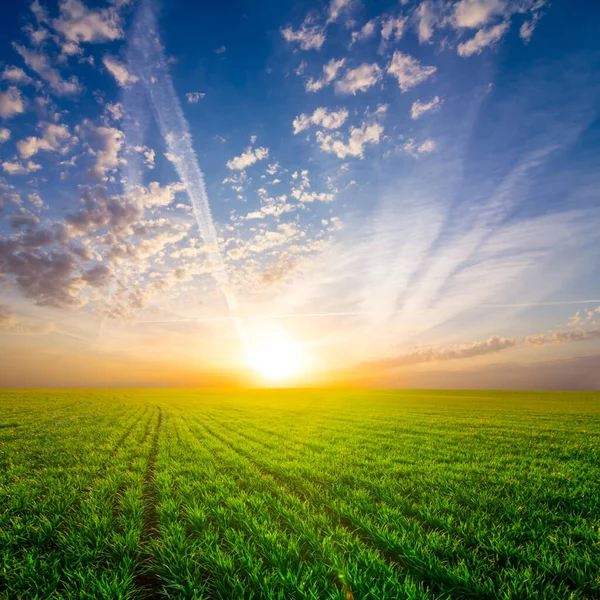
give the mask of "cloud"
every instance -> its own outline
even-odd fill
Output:
[[[190,93],[186,93],[186,98],[189,104],[190,103],[198,103],[200,100],[204,98],[206,94],[205,93],[195,92],[188,92]]]
[[[435,96],[431,101],[423,103],[419,100],[414,102],[411,107],[411,118],[414,120],[418,119],[427,112],[440,110],[441,102],[439,96]]]
[[[491,28],[479,30],[474,37],[469,40],[458,45],[457,50],[458,54],[463,57],[467,57],[472,55],[481,53],[483,49],[492,45],[499,41],[508,30],[509,26],[509,21],[506,21]]]
[[[32,161],[28,161],[24,164],[16,161],[12,162],[6,161],[2,163],[2,167],[5,172],[11,175],[25,175],[38,170],[42,168],[42,166]]]
[[[505,2],[502,0],[462,0],[454,5],[453,20],[457,27],[466,28],[478,28],[486,24],[495,17],[504,13],[505,9]]]
[[[97,126],[88,120],[84,120],[82,130],[89,144],[89,153],[95,157],[95,165],[89,170],[89,174],[98,179],[106,179],[107,173],[117,168],[125,160],[119,157],[119,152],[124,142],[125,137],[122,131],[115,128],[104,126]]]
[[[9,224],[13,229],[17,229],[22,227],[26,227],[30,228],[38,224],[40,220],[39,218],[28,210],[20,206],[17,211],[7,216],[6,219]]]
[[[335,82],[335,91],[342,94],[351,94],[355,95],[357,91],[363,92],[381,80],[382,72],[379,66],[375,63],[371,64],[366,63],[354,69],[347,70],[343,78]]]
[[[315,24],[311,18],[307,17],[299,29],[295,31],[290,27],[285,28],[281,30],[282,35],[287,42],[299,42],[301,50],[307,50],[314,49],[319,50],[325,42],[325,31],[323,27]]]
[[[395,51],[391,62],[387,70],[388,74],[394,76],[397,80],[400,88],[403,93],[423,82],[436,72],[437,68],[433,66],[423,66],[416,59],[409,55],[399,51]]]
[[[226,163],[227,167],[232,170],[242,170],[255,163],[260,160],[267,159],[269,152],[268,148],[260,147],[254,149],[250,147],[239,156],[233,158]]]
[[[344,108],[337,111],[329,111],[324,107],[320,107],[315,110],[312,115],[302,114],[293,121],[294,135],[306,129],[311,125],[320,126],[326,129],[337,129],[343,125],[349,115],[348,110]]]
[[[336,78],[339,71],[345,64],[346,60],[344,59],[337,60],[332,59],[323,66],[323,75],[320,79],[314,80],[310,77],[306,83],[306,90],[310,92],[315,92],[327,86]]]
[[[417,349],[411,352],[395,357],[366,362],[360,366],[372,371],[385,371],[428,362],[467,359],[499,352],[517,346],[517,341],[513,338],[505,338],[498,336],[494,336],[486,340],[457,345],[443,346],[431,346],[421,349]]]
[[[144,206],[148,207],[159,206],[166,207],[174,201],[176,192],[186,191],[182,183],[175,183],[162,186],[157,182],[151,182],[146,189],[140,186],[136,191],[135,196],[138,201]]]
[[[215,54],[222,54],[226,52],[226,47],[223,45],[221,46],[215,50],[214,51]]]
[[[0,128],[0,143],[4,143],[10,139],[11,135],[11,133],[9,129],[5,128]]]
[[[9,87],[6,92],[0,92],[0,116],[3,118],[8,119],[18,114],[23,113],[25,109],[23,99],[20,90],[15,87]]]
[[[340,159],[350,156],[364,158],[364,147],[368,144],[378,144],[383,131],[383,126],[377,123],[369,125],[362,123],[360,127],[354,127],[350,129],[350,134],[347,145],[339,137],[331,134],[326,134],[320,131],[316,134],[318,143],[323,151],[336,154]]]
[[[81,92],[83,88],[76,77],[72,76],[69,80],[64,80],[60,75],[59,71],[51,66],[50,62],[47,56],[40,52],[34,51],[18,44],[13,44],[14,48],[22,57],[28,67],[39,75],[42,79],[48,83],[53,91],[59,96],[76,94]]]
[[[54,330],[54,326],[50,323],[34,322],[32,323],[26,322],[18,318],[11,308],[6,305],[0,305],[0,333],[7,334],[18,334],[22,335],[35,334],[44,334],[52,332]]]
[[[372,19],[363,25],[363,26],[360,30],[352,32],[351,40],[351,44],[368,39],[374,35],[377,22],[377,19]]]
[[[98,10],[92,10],[88,8],[79,0],[61,0],[60,5],[60,16],[52,21],[52,26],[68,40],[75,43],[82,42],[100,43],[115,40],[123,37],[119,14],[116,8],[112,6]]]
[[[410,154],[415,158],[422,154],[426,154],[435,151],[437,145],[435,141],[431,139],[427,139],[418,146],[415,138],[411,138],[402,145],[402,150]]]
[[[6,66],[2,74],[2,79],[18,85],[24,85],[32,83],[33,81],[21,68],[14,66]]]
[[[115,79],[119,86],[124,87],[138,81],[138,77],[130,74],[125,65],[115,58],[106,54],[102,60],[106,68]]]
[[[600,328],[587,329],[589,330],[580,329],[573,331],[558,331],[550,335],[543,334],[531,335],[526,337],[526,342],[531,345],[540,346],[550,344],[565,344],[575,342],[586,341],[594,339],[600,339]]]
[[[416,10],[416,15],[418,23],[417,28],[418,38],[420,43],[429,42],[433,36],[435,24],[439,21],[431,2],[427,1],[423,1]]]
[[[68,148],[71,144],[76,142],[77,138],[71,135],[67,126],[50,123],[43,124],[43,132],[41,138],[31,136],[23,140],[18,141],[16,145],[21,158],[27,159],[33,156],[40,151],[55,151]]]
[[[433,152],[436,149],[437,145],[435,141],[431,139],[427,139],[417,148],[417,152],[420,154]]]
[[[335,22],[338,18],[342,12],[346,12],[350,10],[352,6],[354,0],[331,0],[329,6],[327,23]]]
[[[382,40],[386,41],[386,42],[393,38],[395,41],[399,41],[402,37],[406,23],[408,19],[407,17],[397,17],[395,18],[391,16],[383,20],[382,24],[381,33]]]

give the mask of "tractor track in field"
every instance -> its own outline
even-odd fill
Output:
[[[495,600],[496,597],[481,590],[474,590],[467,588],[463,582],[455,580],[452,576],[439,573],[435,576],[425,567],[418,566],[410,558],[399,555],[383,544],[371,538],[369,534],[358,524],[338,512],[323,501],[320,505],[324,509],[334,523],[339,523],[349,534],[360,542],[365,547],[375,551],[393,572],[404,571],[417,578],[429,587],[431,593],[452,594],[459,593],[461,598],[477,600]],[[285,492],[310,505],[316,507],[312,495],[295,485],[294,481],[270,469],[266,466],[258,462],[247,452],[234,445],[223,436],[215,432],[202,421],[201,425],[206,432],[226,447],[255,467],[261,475],[272,478]]]
[[[159,517],[157,509],[159,493],[156,483],[156,467],[163,416],[162,408],[158,406],[158,418],[154,429],[146,470],[144,477],[142,496],[143,500],[143,526],[141,536],[141,568],[133,580],[137,591],[137,597],[149,600],[166,598],[162,592],[163,582],[153,569],[152,560],[152,553],[148,550],[148,546],[152,541],[157,539],[159,534]],[[148,425],[142,443],[150,436],[150,428]]]

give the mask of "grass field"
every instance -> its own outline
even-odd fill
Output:
[[[437,598],[523,599],[528,598],[569,599],[600,598],[600,394],[499,392],[283,391],[222,393],[199,391],[37,391],[0,391],[0,598],[215,598],[414,599]]]

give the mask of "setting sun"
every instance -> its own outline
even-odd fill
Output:
[[[248,352],[248,362],[261,377],[272,382],[289,380],[299,375],[306,369],[306,355],[301,345],[284,331],[280,329],[270,329],[258,333],[251,342]]]

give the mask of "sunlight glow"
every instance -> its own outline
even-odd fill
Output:
[[[248,361],[252,368],[263,378],[271,382],[283,382],[299,375],[306,369],[306,355],[301,345],[284,331],[277,328],[262,331],[251,341],[248,353]]]

